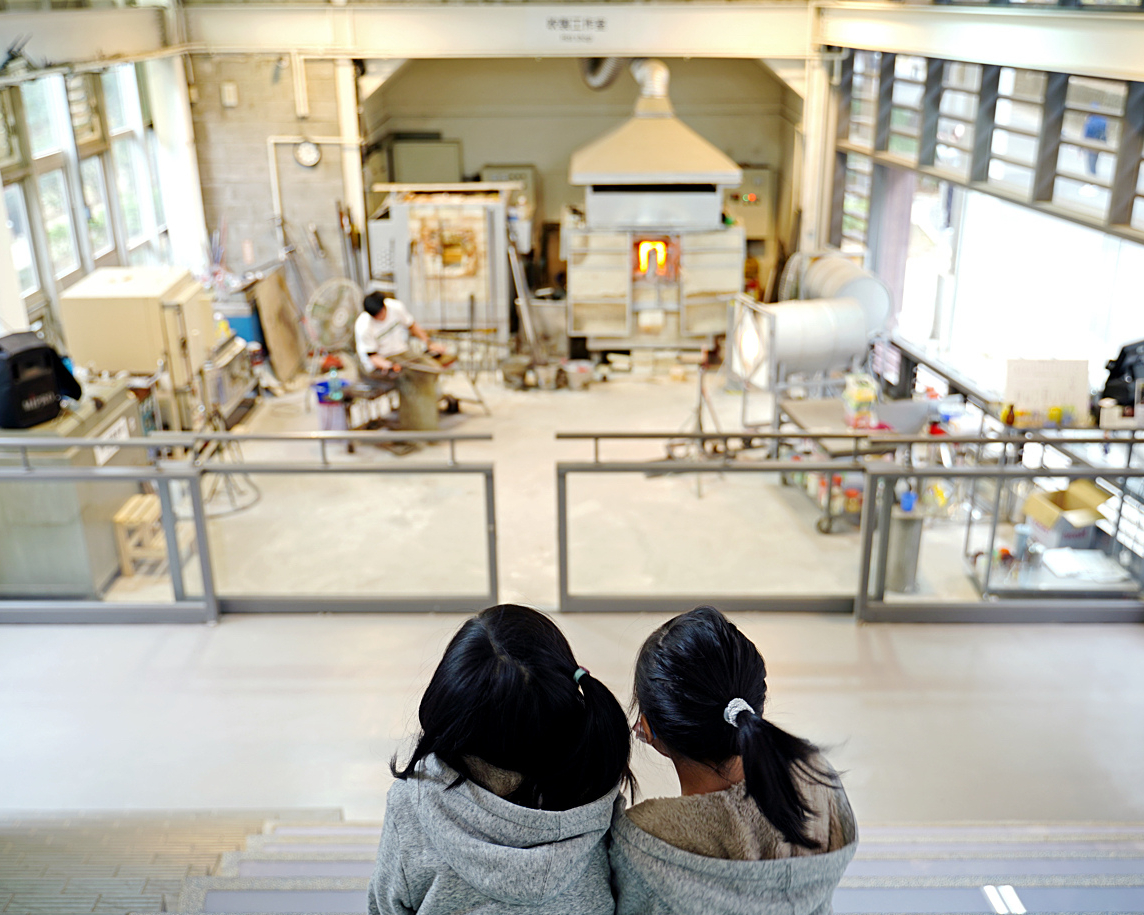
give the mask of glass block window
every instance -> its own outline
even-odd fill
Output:
[[[94,77],[89,75],[68,77],[66,81],[67,98],[76,144],[81,146],[102,139],[102,130],[96,100]]]
[[[869,157],[851,153],[846,155],[845,182],[842,221],[842,250],[866,250],[869,232],[870,201],[873,187],[873,163]]]
[[[873,149],[876,123],[880,64],[881,56],[879,52],[857,51],[854,53],[853,70],[853,78],[850,101],[849,134],[847,138],[851,143]]]
[[[922,57],[898,55],[895,60],[894,83],[893,87],[888,152],[917,162],[921,138],[922,108],[925,91],[926,59]]]
[[[1070,75],[1068,82],[1052,202],[1064,207],[1099,216],[1108,214],[1117,148],[1119,144],[1128,86],[1122,82]]]
[[[1042,123],[1046,77],[1043,72],[1002,67],[999,76],[999,93],[996,107],[994,131],[991,142],[988,182],[1013,192],[1023,199],[1031,199]]]
[[[935,165],[953,172],[963,179],[968,179],[973,147],[981,81],[981,65],[952,62],[946,62],[943,67],[942,83],[937,130],[937,144],[935,152]]]

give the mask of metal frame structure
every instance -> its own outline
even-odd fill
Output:
[[[559,608],[566,612],[666,612],[715,601],[724,609],[735,611],[797,611],[854,613],[858,620],[873,622],[1083,622],[1144,622],[1144,598],[1076,596],[1063,592],[1039,592],[1036,598],[1008,598],[999,601],[985,588],[980,601],[934,602],[915,600],[885,601],[890,517],[894,499],[885,497],[894,480],[932,477],[995,480],[993,521],[988,549],[990,563],[996,537],[997,503],[1007,482],[1045,477],[1115,481],[1123,500],[1128,479],[1144,478],[1144,467],[1131,468],[1133,444],[1140,443],[1135,435],[1112,439],[1128,446],[1128,467],[1033,468],[1003,464],[996,469],[977,467],[933,467],[859,461],[860,452],[849,461],[733,460],[731,450],[770,449],[781,441],[847,437],[837,434],[754,432],[730,433],[584,433],[557,433],[557,439],[593,442],[593,461],[557,463],[557,509]],[[574,474],[624,473],[655,474],[791,473],[798,472],[862,472],[867,479],[861,515],[859,580],[853,597],[746,595],[714,598],[710,595],[673,594],[646,596],[570,593],[567,478]],[[1005,448],[1038,445],[1067,453],[1068,445],[1108,442],[1102,434],[1062,438],[1014,429],[1011,434],[967,436],[885,435],[853,434],[854,439],[865,438],[876,451],[922,444],[1001,445]],[[604,461],[599,454],[602,440],[689,441],[700,445],[723,444],[724,454],[712,460]],[[1120,531],[1119,513],[1113,537]]]
[[[70,481],[97,482],[101,480],[153,482],[159,495],[175,601],[149,602],[0,599],[0,622],[43,623],[210,622],[222,612],[468,612],[497,602],[498,586],[493,464],[456,461],[456,442],[492,440],[489,434],[410,432],[336,432],[245,434],[224,433],[168,434],[118,440],[0,437],[0,450],[19,453],[22,464],[0,468],[0,484]],[[409,597],[330,598],[326,595],[276,596],[234,596],[219,593],[213,572],[202,484],[209,478],[254,475],[312,475],[329,473],[359,475],[465,474],[481,476],[485,495],[488,591],[483,594]],[[331,442],[369,445],[393,442],[448,443],[448,457],[445,463],[358,464],[330,462],[328,448]],[[110,443],[119,448],[146,448],[151,467],[36,467],[29,453],[33,451],[108,448]],[[319,445],[318,462],[212,462],[209,458],[211,444],[239,445],[256,441]],[[180,519],[193,521],[202,574],[203,597],[189,597],[185,591],[175,526]],[[176,517],[170,486],[174,482],[186,483],[192,511],[190,520]],[[182,452],[179,458],[164,457],[167,452]]]
[[[985,592],[982,601],[960,601],[942,602],[911,600],[885,601],[886,569],[892,499],[885,497],[897,479],[939,476],[944,478],[995,479],[998,500],[1005,481],[1050,477],[1070,479],[1119,479],[1123,493],[1125,480],[1144,478],[1144,468],[1101,471],[1094,468],[1032,468],[1014,467],[998,470],[979,468],[945,468],[929,473],[924,469],[887,465],[866,467],[867,481],[861,524],[862,558],[859,570],[860,579],[855,601],[856,619],[869,622],[1001,623],[1062,622],[1087,623],[1114,622],[1144,622],[1144,601],[1140,598],[1100,598],[1042,594],[1038,598],[993,599]],[[995,522],[990,537],[989,562],[995,540]],[[984,580],[990,580],[988,567]]]
[[[559,608],[563,612],[623,611],[630,612],[665,612],[717,601],[721,608],[730,611],[813,612],[852,613],[854,604],[852,597],[787,595],[783,596],[752,595],[724,596],[676,594],[639,596],[627,595],[587,595],[570,593],[567,478],[574,474],[622,473],[667,475],[692,474],[822,472],[831,474],[862,469],[862,465],[853,461],[753,461],[731,460],[727,452],[735,442],[743,450],[776,447],[779,439],[837,438],[846,436],[806,433],[748,432],[737,433],[609,433],[557,433],[557,440],[588,440],[593,442],[593,460],[589,462],[558,462],[556,466],[557,498],[557,539]],[[600,459],[600,442],[604,440],[635,440],[694,443],[702,447],[720,442],[725,450],[721,460],[604,461]]]

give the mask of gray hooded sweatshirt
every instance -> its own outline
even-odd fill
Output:
[[[749,913],[782,913],[786,915],[829,915],[834,891],[857,848],[854,817],[842,789],[820,789],[820,815],[810,824],[812,835],[829,849],[816,855],[787,845],[740,786],[712,795],[647,802],[617,816],[613,824],[610,856],[617,899],[616,915],[745,915]],[[672,838],[670,843],[652,833]],[[775,857],[755,858],[759,853]]]
[[[448,789],[458,774],[431,754],[420,766],[421,777],[395,781],[389,792],[377,862],[368,893],[370,915],[394,913],[493,913],[572,915],[612,915],[614,910],[604,838],[610,824],[620,787],[590,804],[564,811],[546,811],[517,806],[470,780]]]

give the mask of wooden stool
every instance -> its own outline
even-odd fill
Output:
[[[161,508],[158,494],[135,494],[113,516],[115,528],[117,550],[121,572],[125,576],[133,576],[135,572],[134,564],[138,560],[167,560],[166,538],[161,524]]]

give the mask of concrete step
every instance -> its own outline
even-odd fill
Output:
[[[271,853],[286,852],[313,853],[335,850],[340,851],[376,854],[379,842],[378,838],[347,835],[305,836],[282,836],[260,834],[248,836],[245,843],[245,850]]]
[[[185,913],[353,913],[359,915],[367,910],[367,895],[368,879],[343,877],[280,878],[246,877],[199,877],[187,879],[179,898],[177,911]]]
[[[268,819],[280,819],[302,825],[313,822],[336,824],[342,818],[339,810],[271,809],[230,811],[148,811],[144,813],[87,812],[81,813],[0,813],[0,910],[7,915],[76,915],[95,911],[112,915],[148,910],[173,909],[186,877],[208,875],[223,852],[240,850],[249,834],[260,832]]]
[[[213,875],[220,877],[361,877],[368,878],[372,875],[376,860],[376,852],[323,851],[319,852],[264,852],[246,851],[225,853]]]
[[[1054,913],[1144,913],[1144,893],[1140,886],[1108,886],[1018,887],[1003,885],[985,885],[968,887],[887,887],[865,888],[841,887],[833,894],[834,913],[883,913],[887,915],[905,913],[980,913],[984,915],[1004,915],[1023,912]],[[986,888],[993,892],[992,899]]]
[[[370,838],[379,839],[383,823],[362,821],[333,823],[302,823],[278,821],[268,821],[263,831],[267,835],[279,837],[303,837],[348,836],[364,839]]]

